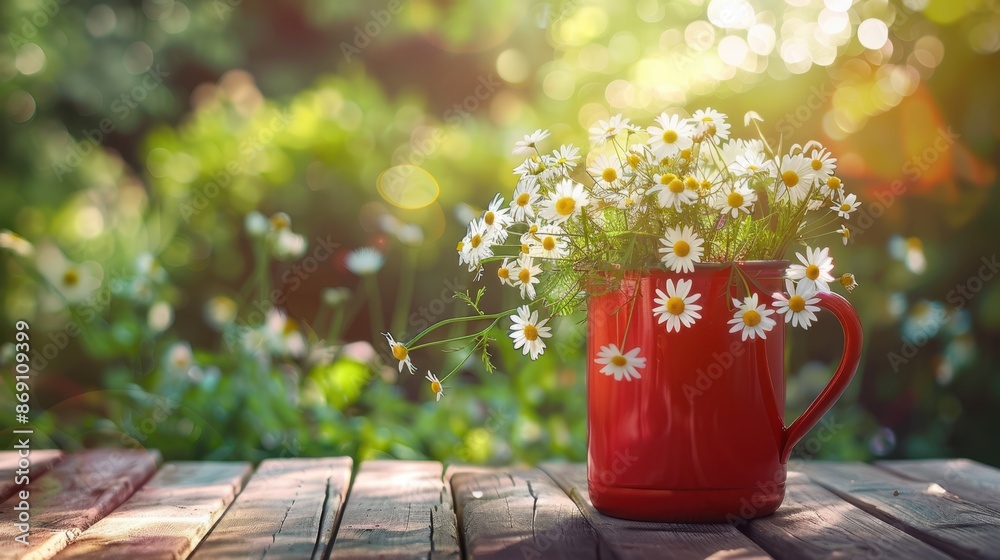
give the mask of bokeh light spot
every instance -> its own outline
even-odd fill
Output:
[[[21,74],[30,75],[37,73],[44,67],[46,61],[46,57],[43,50],[37,44],[31,43],[26,43],[18,51],[15,60],[15,67]]]
[[[440,193],[440,188],[437,181],[429,172],[422,168],[414,165],[406,164],[392,167],[380,174],[377,180],[377,190],[384,200],[398,207],[408,209],[415,209],[424,207],[434,202]]]
[[[876,18],[870,18],[865,20],[859,25],[857,33],[858,38],[862,45],[869,49],[879,49],[883,47],[888,39],[888,28],[884,22]]]
[[[142,41],[137,41],[127,47],[123,56],[123,64],[126,70],[131,74],[136,75],[141,74],[147,71],[152,67],[154,55],[150,46],[146,43]]]
[[[496,61],[496,69],[501,78],[509,83],[516,84],[524,82],[529,75],[530,69],[529,62],[524,53],[517,49],[507,49],[499,54]]]

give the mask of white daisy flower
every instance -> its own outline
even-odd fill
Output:
[[[821,309],[815,304],[819,303],[819,298],[812,297],[817,293],[806,283],[793,284],[792,280],[786,279],[785,283],[787,295],[780,293],[773,294],[773,305],[779,314],[783,315],[786,323],[791,323],[793,327],[800,326],[804,329],[808,329],[813,321],[817,320],[815,313]]]
[[[0,231],[0,248],[9,250],[15,254],[26,258],[31,257],[34,253],[34,247],[31,243],[12,231],[4,229]]]
[[[849,219],[851,213],[852,213],[862,204],[857,199],[855,194],[851,193],[843,198],[840,203],[834,203],[831,208],[837,212],[839,217],[846,219]]]
[[[728,139],[731,125],[726,122],[727,115],[707,107],[705,110],[697,110],[694,114],[691,119],[695,126],[696,132],[715,141]]]
[[[428,370],[425,378],[430,384],[432,392],[435,393],[435,397],[436,401],[440,401],[440,400],[444,395],[444,388],[440,380],[433,374]]]
[[[839,282],[848,292],[852,292],[858,285],[856,281],[855,276],[851,273],[845,273],[840,277]]]
[[[383,333],[387,341],[393,356],[398,362],[398,371],[402,372],[404,365],[409,371],[412,375],[416,370],[416,366],[412,362],[410,358],[408,349],[403,344],[396,341],[390,333]]]
[[[836,231],[842,235],[843,243],[846,247],[849,241],[851,236],[851,232],[845,223]]]
[[[512,276],[512,270],[515,263],[511,263],[509,258],[504,258],[497,271],[497,276],[501,284],[511,286],[515,285]]]
[[[589,167],[587,171],[594,179],[597,184],[612,188],[613,184],[621,178],[623,174],[621,166],[617,159],[613,159],[605,154],[598,155],[593,164]]]
[[[492,244],[494,240],[492,232],[483,219],[479,218],[470,223],[467,235],[460,244],[464,261],[469,265],[469,271],[473,271],[480,266],[482,260],[493,256]]]
[[[659,242],[665,246],[658,250],[663,255],[661,259],[667,267],[674,272],[694,272],[694,263],[700,262],[703,254],[703,240],[695,234],[692,226],[685,226],[681,228],[668,228],[663,238]]]
[[[508,236],[507,227],[513,223],[513,219],[510,215],[510,208],[500,208],[503,204],[503,198],[500,194],[496,194],[494,198],[484,212],[482,217],[483,223],[487,226],[488,232],[495,240],[496,243],[504,243]]]
[[[813,149],[809,161],[812,169],[815,175],[815,180],[818,186],[824,184],[829,177],[833,176],[836,169],[837,159],[832,157],[831,153],[825,148]]]
[[[549,136],[549,131],[541,129],[539,129],[534,132],[524,136],[524,139],[516,142],[512,153],[515,155],[524,154],[531,154],[535,152],[537,148],[536,144]]]
[[[813,183],[815,174],[808,160],[800,154],[792,155],[785,154],[782,158],[779,168],[777,197],[783,197],[787,193],[791,203],[796,204],[806,198]]]
[[[637,347],[624,354],[614,343],[608,346],[602,346],[594,363],[605,366],[599,371],[607,376],[614,376],[616,381],[638,379],[642,379],[638,369],[646,367],[646,358],[638,356],[641,348]]]
[[[769,317],[776,312],[767,308],[765,304],[758,304],[758,295],[755,293],[745,298],[741,303],[737,298],[732,300],[737,309],[729,323],[734,326],[728,332],[733,333],[742,330],[741,340],[753,339],[759,336],[762,340],[766,338],[766,332],[771,331],[777,322]]]
[[[719,210],[723,215],[728,214],[733,218],[737,217],[741,211],[748,215],[756,199],[756,191],[747,187],[745,180],[730,184],[724,184],[715,194],[713,201],[713,206]]]
[[[268,235],[268,241],[270,245],[271,253],[277,260],[285,261],[295,259],[303,256],[307,248],[307,242],[304,236],[292,232],[290,228],[282,228],[273,232]]]
[[[673,207],[676,211],[681,211],[683,205],[689,205],[697,202],[698,196],[696,191],[687,188],[682,180],[673,173],[667,173],[663,174],[653,175],[656,185],[648,190],[646,194],[656,194],[657,198],[657,203],[663,208],[668,208]]]
[[[370,247],[363,247],[348,253],[345,258],[345,265],[349,271],[358,276],[363,276],[375,274],[381,269],[385,261],[383,255],[377,249]]]
[[[628,118],[623,118],[622,114],[616,114],[606,121],[600,120],[589,129],[589,134],[591,143],[596,146],[601,146],[619,134],[628,130],[632,130],[632,126]]]
[[[832,199],[842,197],[843,189],[843,183],[837,176],[830,176],[820,183],[820,191],[822,195],[829,197]]]
[[[238,307],[235,301],[228,297],[221,295],[216,295],[208,300],[205,305],[203,313],[206,321],[212,326],[220,330],[235,321],[238,311]]]
[[[555,189],[544,202],[540,213],[542,218],[557,224],[561,224],[580,213],[582,209],[591,201],[582,184],[576,183],[568,179],[560,182]]]
[[[522,299],[527,299],[534,300],[536,296],[534,285],[540,282],[538,277],[541,273],[541,267],[533,264],[533,259],[531,255],[522,253],[517,262],[516,268],[511,268],[511,273],[517,279],[513,285],[520,288],[520,292]]]
[[[750,152],[738,155],[734,161],[728,167],[734,174],[742,176],[750,176],[760,172],[768,172],[767,159],[764,153],[756,152]]]
[[[523,178],[518,183],[515,189],[510,203],[511,217],[515,222],[524,222],[535,218],[535,205],[539,200],[539,189],[537,183],[533,180],[526,180]]]
[[[568,171],[575,169],[580,156],[579,148],[572,145],[562,145],[559,149],[553,152],[552,157],[554,160],[554,165],[559,166]]]
[[[163,366],[165,371],[173,376],[186,376],[188,372],[194,365],[194,356],[190,344],[185,341],[179,341],[172,344],[166,351],[163,356]]]
[[[268,312],[264,328],[264,338],[270,351],[277,356],[301,357],[305,354],[307,347],[306,340],[297,327],[297,323],[280,310],[272,308]]]
[[[683,150],[690,148],[693,143],[692,136],[694,132],[694,128],[689,122],[678,115],[670,115],[663,113],[654,119],[659,126],[651,126],[647,128],[650,138],[648,142],[654,154],[659,158],[673,157]]]
[[[81,263],[76,263],[68,259],[64,255],[56,246],[49,244],[43,244],[37,251],[35,260],[37,269],[41,274],[62,298],[69,303],[77,303],[85,301],[101,286],[104,276],[104,270],[97,261],[88,261]]]
[[[522,349],[522,355],[530,355],[530,359],[536,360],[538,356],[544,353],[545,344],[542,339],[551,337],[551,328],[546,326],[548,319],[538,322],[538,312],[529,310],[527,304],[517,308],[517,314],[511,316],[512,323],[509,335],[514,342],[514,349]]]
[[[270,227],[268,220],[264,215],[257,211],[251,211],[245,216],[244,223],[245,228],[250,236],[256,238],[263,237],[268,231]]]
[[[538,248],[538,255],[544,259],[555,259],[564,258],[568,253],[568,241],[564,231],[556,225],[547,225],[539,228],[534,235]]]
[[[793,264],[788,267],[786,274],[789,279],[798,280],[800,284],[805,283],[807,287],[819,291],[829,291],[828,283],[835,280],[830,273],[833,268],[833,261],[829,254],[829,248],[815,249],[807,247],[805,257],[800,253],[796,253],[796,256],[802,264]]]
[[[697,312],[703,307],[694,303],[700,298],[701,294],[689,294],[692,284],[691,280],[679,279],[675,287],[673,281],[669,279],[666,282],[666,293],[659,289],[655,289],[659,298],[654,298],[654,303],[660,304],[652,309],[657,319],[658,324],[666,323],[667,333],[675,330],[679,332],[682,326],[689,327],[702,316]]]

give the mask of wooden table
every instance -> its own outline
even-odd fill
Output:
[[[703,558],[1000,558],[1000,471],[969,460],[891,461],[874,464],[817,462],[792,463],[785,504],[771,517],[730,524],[692,525],[633,522],[602,516],[588,502],[584,465],[551,463],[537,468],[444,467],[438,462],[376,461],[364,462],[353,476],[350,458],[265,460],[255,471],[248,462],[162,462],[157,451],[100,450],[68,454],[33,451],[29,486],[15,484],[16,454],[0,452],[0,558],[203,559],[292,558],[570,559]],[[29,496],[30,545],[14,541],[20,532],[14,522],[24,490]]]

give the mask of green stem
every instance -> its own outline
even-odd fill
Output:
[[[343,327],[345,312],[344,305],[340,304],[334,311],[328,329],[327,342],[340,340]]]
[[[255,241],[255,260],[254,264],[255,270],[255,274],[258,284],[258,300],[261,308],[266,309],[271,307],[269,298],[270,294],[270,285],[269,262],[266,241],[262,240]]]

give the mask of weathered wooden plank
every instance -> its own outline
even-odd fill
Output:
[[[467,558],[482,560],[530,559],[534,558],[580,560],[599,557],[597,536],[575,503],[542,471],[536,469],[530,470],[495,469],[487,473],[457,473],[450,479]]]
[[[193,554],[192,558],[209,560],[226,559],[241,559],[324,558],[331,537],[349,485],[352,462],[349,457],[315,459],[273,459],[264,461],[222,518]]]
[[[167,464],[147,483],[128,500],[114,511],[92,526],[57,556],[58,560],[97,558],[104,560],[161,559],[185,559],[218,520],[233,501],[252,471],[250,463],[195,462],[178,462]]]
[[[1000,470],[969,459],[953,459],[951,460],[913,460],[876,462],[876,466],[913,480],[936,483],[949,492],[969,501],[991,508],[1000,513]]]
[[[811,479],[867,512],[927,543],[953,556],[961,558],[989,558],[1000,559],[1000,513],[960,498],[936,484],[906,480],[887,471],[868,464],[817,461],[796,464],[796,468],[803,470]]]
[[[809,480],[809,478],[797,472],[789,472],[786,484],[786,494],[783,504],[773,515],[737,523],[739,529],[775,558],[793,560],[847,558],[897,558],[946,559],[951,558],[927,544],[869,514]]]
[[[455,515],[449,486],[442,480],[443,468],[440,463],[425,461],[369,461],[363,463],[353,483],[332,550],[332,558],[349,558],[353,560],[406,558],[459,559],[461,555]]]
[[[600,558],[616,558],[620,560],[672,558],[678,559],[731,558],[770,558],[769,554],[730,524],[692,524],[658,523],[631,521],[605,516],[594,508],[588,496],[585,465],[578,464],[546,463],[540,466],[576,503],[597,534],[601,545]]]
[[[26,485],[27,480],[33,480],[43,475],[62,459],[62,452],[58,450],[32,450],[27,458],[21,456],[18,451],[0,451],[0,502],[5,501]],[[24,458],[30,462],[27,469],[24,468]]]
[[[139,450],[93,450],[71,454],[45,475],[32,481],[26,488],[29,494],[30,514],[30,535],[27,546],[15,541],[20,532],[14,523],[0,523],[0,542],[6,543],[0,550],[0,559],[20,558],[33,560],[51,558],[75,539],[85,530],[124,502],[153,475],[160,460],[159,452]],[[0,519],[14,520],[18,518],[20,495],[10,498],[0,505]]]

